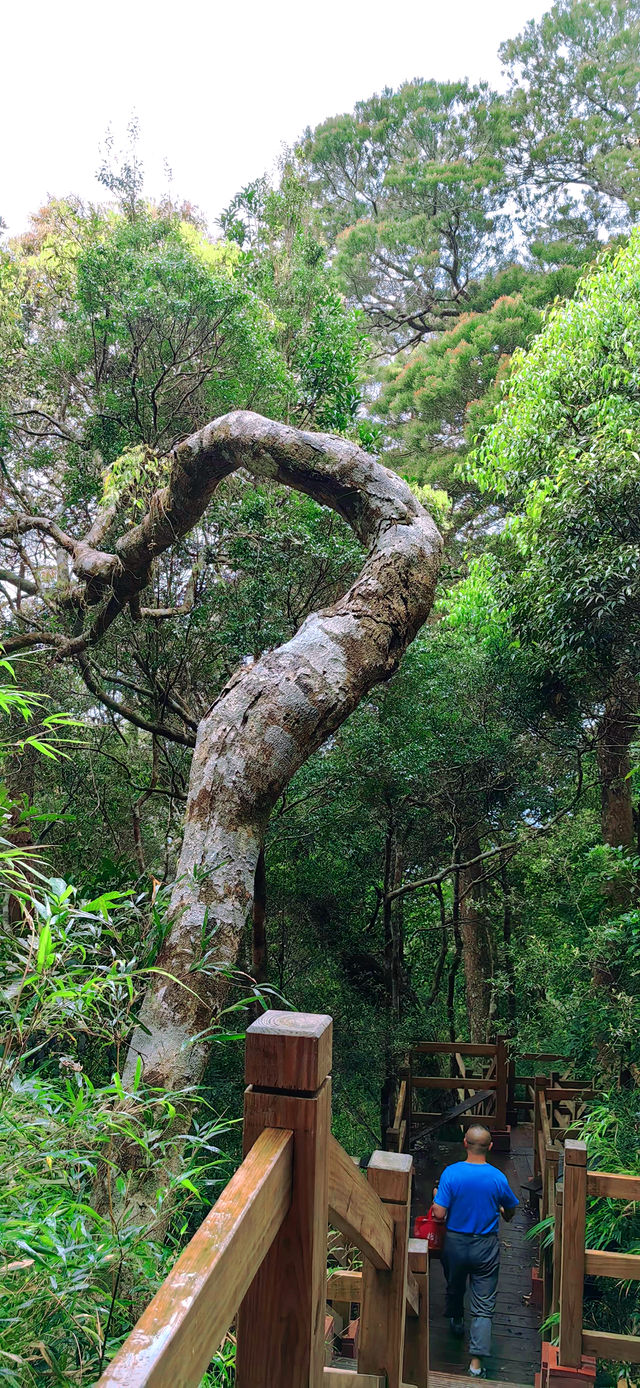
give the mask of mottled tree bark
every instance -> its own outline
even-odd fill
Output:
[[[148,516],[117,548],[130,573],[144,573],[156,547],[167,547],[171,525],[186,533],[178,502],[183,503],[192,526],[203,511],[218,481],[236,468],[292,486],[340,512],[369,551],[361,572],[350,590],[332,606],[309,617],[291,640],[233,676],[199,724],[190,778],[184,837],[171,906],[171,924],[131,1042],[124,1078],[130,1081],[140,1054],[147,1083],[175,1088],[199,1083],[210,1047],[201,1035],[211,1025],[224,992],[219,965],[232,967],[253,899],[255,875],[271,809],[293,775],[351,713],[371,686],[390,676],[431,609],[442,545],[435,525],[402,480],[351,443],[328,436],[308,434],[246,413],[234,413],[208,426],[176,449],[174,468],[178,478],[153,502]]]

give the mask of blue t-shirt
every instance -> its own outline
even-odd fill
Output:
[[[498,1229],[500,1207],[512,1209],[518,1206],[519,1202],[501,1171],[487,1163],[475,1163],[460,1161],[447,1167],[441,1177],[434,1202],[448,1210],[447,1228],[454,1232],[481,1235],[492,1233]]]

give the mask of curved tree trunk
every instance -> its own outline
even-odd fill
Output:
[[[175,1089],[199,1084],[209,1052],[206,1032],[214,1020],[226,987],[221,969],[232,969],[253,897],[255,878],[270,812],[292,776],[353,711],[370,688],[393,673],[403,653],[429,614],[441,557],[441,541],[436,526],[401,479],[354,445],[330,436],[309,434],[239,411],[212,423],[177,448],[171,481],[140,526],[117,547],[131,574],[146,571],[154,548],[168,545],[167,516],[185,534],[183,504],[193,526],[221,477],[242,466],[258,479],[270,478],[307,493],[342,514],[369,551],[360,574],[350,590],[332,606],[309,616],[291,640],[233,676],[199,724],[190,778],[183,843],[170,910],[172,921],[129,1048],[124,1081],[131,1082],[140,1055],[147,1083]]]

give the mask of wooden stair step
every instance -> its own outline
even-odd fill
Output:
[[[429,1376],[430,1388],[460,1388],[463,1383],[467,1384],[471,1381],[468,1375],[450,1375],[430,1369]],[[533,1384],[514,1384],[503,1380],[486,1378],[478,1381],[486,1384],[491,1388],[533,1388]]]

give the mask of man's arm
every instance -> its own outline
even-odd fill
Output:
[[[442,1222],[446,1219],[450,1200],[449,1182],[446,1167],[438,1184],[433,1190],[434,1202],[432,1206],[433,1215],[436,1220]]]
[[[506,1222],[510,1222],[513,1218],[519,1203],[518,1199],[505,1179],[502,1194],[502,1198],[499,1205],[500,1213]]]

